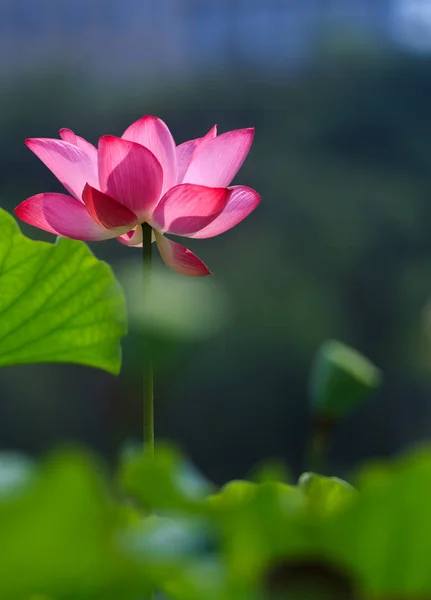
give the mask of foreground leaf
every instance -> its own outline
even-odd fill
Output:
[[[308,501],[307,509],[311,515],[322,516],[331,514],[342,508],[356,497],[356,492],[352,486],[346,482],[336,477],[326,477],[318,475],[314,473],[304,473],[300,478],[298,483],[299,487],[305,495]]]
[[[212,489],[212,485],[178,452],[168,446],[158,445],[154,458],[150,453],[137,453],[124,457],[119,476],[121,485],[125,492],[147,509],[161,509],[167,511],[183,513],[197,513],[202,512],[205,498]]]
[[[393,463],[372,465],[365,468],[357,481],[358,493],[355,501],[334,517],[333,521],[329,522],[325,538],[329,552],[354,575],[360,583],[366,597],[379,598],[431,598],[431,571],[430,567],[431,545],[431,512],[429,507],[431,494],[431,452],[429,448],[413,452]]]
[[[238,584],[255,586],[269,563],[274,560],[290,555],[296,551],[305,552],[311,547],[308,532],[304,530],[302,516],[306,502],[303,494],[295,487],[276,482],[266,482],[258,484],[245,481],[234,481],[225,485],[219,493],[210,497],[207,502],[209,509],[221,535],[221,543],[231,579]]]
[[[141,590],[145,590],[146,576],[143,569],[125,555],[116,543],[120,508],[109,498],[100,467],[90,456],[78,451],[63,451],[52,456],[39,467],[13,497],[0,497],[0,600],[19,600],[30,597],[55,598],[59,600],[127,599],[138,597]]]
[[[0,241],[0,366],[30,363],[53,362],[64,362],[77,363],[100,368],[115,374],[119,373],[121,357],[119,341],[126,331],[126,312],[123,294],[109,266],[95,258],[83,242],[61,238],[54,244],[30,240],[22,234],[13,218],[4,211],[0,209],[0,226],[2,233]]]

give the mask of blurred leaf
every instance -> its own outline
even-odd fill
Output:
[[[254,600],[248,591],[247,596],[237,592],[238,590],[232,590],[228,583],[226,567],[220,559],[213,559],[211,560],[203,560],[198,563],[191,566],[185,566],[174,580],[168,581],[164,588],[172,600]]]
[[[340,417],[362,402],[378,388],[381,382],[381,373],[371,362],[355,350],[335,340],[331,340],[324,343],[318,351],[312,370],[310,380],[310,394],[311,404],[314,411],[325,416]]]
[[[256,495],[258,487],[255,483],[247,481],[232,481],[223,486],[222,488],[218,493],[214,494],[207,499],[209,505],[218,509],[227,509],[244,505]]]
[[[101,368],[116,375],[119,371],[121,360],[119,340],[126,333],[126,315],[123,294],[108,265],[96,259],[83,242],[61,238],[54,244],[34,241],[23,236],[13,218],[4,211],[0,209],[0,224],[2,231],[0,243],[0,285],[2,292],[0,298],[0,366],[39,362],[72,362]]]
[[[233,581],[254,586],[268,562],[296,551],[306,551],[312,542],[304,526],[303,520],[305,500],[302,493],[296,488],[278,482],[266,482],[258,484],[242,481],[228,483],[218,494],[211,497],[207,502],[212,514],[222,533],[222,546]]]
[[[20,599],[31,593],[52,596],[60,599],[84,598],[127,598],[143,586],[144,576],[138,571],[134,562],[125,558],[115,546],[115,536],[118,510],[110,500],[95,464],[83,453],[67,451],[53,456],[41,466],[32,484],[11,502],[0,497],[0,598],[9,600]]]
[[[201,511],[205,498],[212,488],[211,484],[201,476],[192,464],[187,461],[176,451],[170,447],[159,445],[156,450],[155,457],[147,453],[138,453],[125,456],[120,471],[120,481],[124,490],[148,509],[162,509],[167,511],[190,512]]]
[[[352,486],[346,482],[336,477],[326,477],[311,473],[303,473],[299,479],[298,486],[304,493],[308,501],[309,513],[318,516],[324,516],[335,512],[347,504],[356,496],[356,492]]]
[[[35,473],[35,467],[32,461],[23,455],[15,453],[5,453],[0,453],[0,502],[10,499],[13,499],[20,494],[32,484]]]
[[[145,567],[148,574],[148,580],[158,589],[166,591],[172,600],[198,600],[207,599],[222,600],[227,586],[225,567],[221,563],[220,558],[216,553],[216,538],[215,531],[207,518],[190,516],[161,517],[156,515],[151,515],[122,532],[120,542],[126,553]]]
[[[197,519],[178,517],[172,518],[152,515],[141,521],[139,527],[131,528],[127,535],[127,542],[128,552],[133,551],[134,556],[146,561],[158,563],[164,561],[169,563],[173,560],[178,560],[182,563],[191,556],[196,556],[206,551],[208,540],[205,529],[205,522]]]
[[[405,457],[387,465],[372,465],[364,469],[357,482],[359,492],[354,501],[327,523],[328,527],[325,538],[331,555],[355,574],[360,582],[366,597],[393,597],[408,598],[421,597],[426,598],[431,596],[431,571],[430,567],[431,545],[431,513],[430,509],[431,487],[431,450],[424,449],[410,453]]]

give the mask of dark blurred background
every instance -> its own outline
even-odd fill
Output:
[[[294,473],[300,468],[308,424],[306,379],[315,350],[327,337],[335,337],[361,350],[385,372],[385,384],[378,396],[338,426],[331,454],[331,473],[346,474],[364,457],[388,455],[431,435],[431,351],[427,329],[427,304],[431,289],[431,0],[0,0],[0,202],[9,211],[24,198],[42,191],[62,191],[55,178],[22,143],[26,137],[57,137],[58,128],[68,127],[96,143],[100,134],[121,134],[130,123],[146,113],[165,119],[178,143],[204,134],[215,122],[221,131],[255,125],[255,146],[235,181],[259,190],[263,203],[245,222],[221,237],[187,244],[214,270],[213,284],[223,291],[230,318],[214,335],[177,342],[166,363],[159,363],[156,388],[157,435],[177,441],[208,476],[218,482],[245,475],[255,462],[276,456],[286,460]],[[121,447],[141,434],[139,339],[134,329],[124,341],[124,364],[120,378],[79,366],[49,365],[8,368],[0,372],[0,446],[39,454],[62,440],[79,440],[113,460]],[[120,272],[128,261],[139,261],[139,252],[113,241],[92,245],[93,251]],[[22,230],[31,237],[53,241],[53,237],[22,224]]]

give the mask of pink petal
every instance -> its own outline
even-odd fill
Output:
[[[117,240],[121,243],[128,246],[137,247],[142,247],[143,236],[142,227],[143,226],[139,225],[138,226],[121,236],[117,237]],[[153,236],[154,238],[154,233]]]
[[[249,215],[257,206],[261,199],[260,195],[253,189],[245,186],[234,186],[229,188],[230,194],[225,208],[221,214],[207,226],[193,234],[189,237],[202,239],[213,237],[225,232],[239,223]]]
[[[170,131],[166,124],[160,119],[148,115],[143,117],[128,127],[122,136],[122,139],[137,143],[147,148],[155,155],[163,169],[163,180],[162,195],[177,182],[177,169],[176,148],[174,140]]]
[[[70,193],[80,201],[82,198],[82,192],[86,182],[94,187],[98,187],[98,180],[97,169],[95,164],[88,154],[78,147],[62,140],[41,138],[26,139],[26,144],[36,155],[53,173]]]
[[[156,230],[155,235],[160,254],[165,263],[172,269],[177,272],[185,275],[197,277],[211,274],[205,264],[195,255],[191,251],[179,244],[168,239]]]
[[[184,183],[192,183],[214,187],[228,187],[239,170],[249,152],[253,140],[254,132],[253,128],[230,131],[218,136],[204,144],[199,145],[193,154],[191,161],[183,180]]]
[[[89,157],[93,161],[97,174],[97,148],[92,144],[83,138],[77,135],[71,130],[66,128],[62,128],[59,132],[60,136],[62,140],[77,146],[83,150]]]
[[[111,136],[102,136],[99,141],[99,169],[100,189],[128,208],[137,215],[140,220],[150,219],[152,211],[160,197],[160,193],[162,188],[163,172],[159,162],[151,151],[136,143]]]
[[[177,183],[181,183],[197,147],[211,139],[217,136],[217,126],[215,125],[204,137],[191,140],[183,143],[178,146],[176,150],[177,154],[178,172]]]
[[[67,195],[54,193],[42,193],[27,199],[15,208],[15,213],[20,219],[29,224],[54,234],[74,239],[89,241],[101,240],[117,236],[121,231],[109,231],[96,223],[89,214],[83,204]]]
[[[162,198],[155,209],[152,218],[152,224],[156,229],[179,235],[187,235],[202,229],[208,225],[221,214],[227,203],[230,193],[228,189],[222,188],[212,188],[190,184],[180,184],[170,189]]]
[[[135,214],[126,207],[113,199],[109,196],[92,187],[87,184],[83,191],[83,200],[89,214],[98,224],[107,229],[112,229],[120,227],[130,227],[137,222],[137,218]]]

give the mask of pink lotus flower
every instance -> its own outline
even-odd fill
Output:
[[[243,163],[251,147],[254,132],[251,128],[231,131],[218,136],[215,126],[202,138],[191,140],[177,146],[166,124],[158,118],[146,116],[131,125],[120,138],[108,135],[101,137],[97,148],[67,128],[60,131],[61,139],[34,138],[26,140],[26,144],[55,175],[71,195],[52,193],[41,193],[25,200],[15,210],[16,215],[25,222],[57,235],[87,241],[103,240],[116,237],[121,243],[131,246],[142,246],[142,223],[147,222],[151,225],[161,255],[166,264],[177,272],[191,276],[202,276],[210,273],[202,261],[189,250],[165,237],[165,233],[194,238],[209,238],[220,234],[235,226],[254,210],[260,200],[259,194],[251,188],[243,186],[229,186]]]

